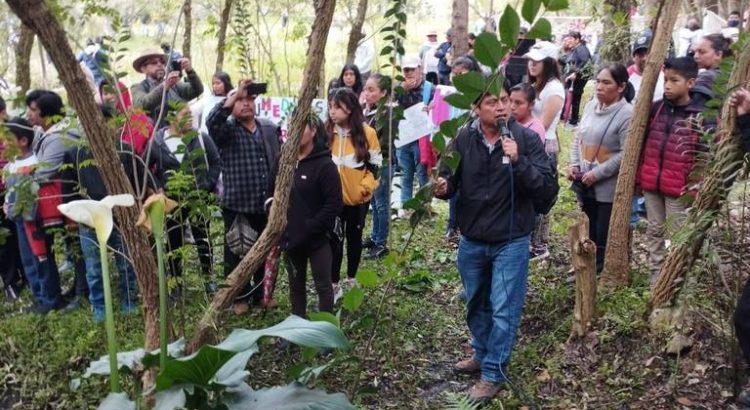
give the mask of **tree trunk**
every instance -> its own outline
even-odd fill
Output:
[[[291,117],[289,139],[282,149],[273,202],[267,226],[251,249],[227,279],[228,287],[221,289],[216,295],[202,317],[194,335],[187,347],[187,352],[194,352],[202,345],[213,340],[220,321],[219,314],[231,304],[236,296],[250,279],[253,273],[264,261],[267,254],[278,241],[284,229],[294,166],[297,159],[299,143],[306,119],[310,112],[312,101],[317,93],[317,88],[320,81],[320,67],[323,57],[335,6],[335,0],[317,0],[315,4],[315,19],[309,41],[305,68],[298,102]]]
[[[105,186],[110,194],[133,193],[133,189],[127,179],[112,141],[113,130],[109,129],[91,93],[85,76],[77,62],[68,42],[66,34],[44,0],[5,0],[11,9],[25,25],[35,32],[41,42],[49,53],[68,95],[69,101],[77,113],[97,164],[118,164],[113,166],[99,166]],[[135,226],[141,208],[138,204],[132,207],[116,207],[114,211],[122,235],[134,265],[142,301],[145,326],[145,349],[149,351],[157,349],[159,344],[158,300],[156,278],[156,264],[146,232]]]
[[[222,8],[221,17],[218,34],[217,52],[216,71],[223,71],[224,57],[226,45],[226,37],[233,0],[225,0],[224,7]]]
[[[671,302],[679,287],[698,255],[708,231],[718,217],[718,212],[725,200],[738,171],[742,168],[744,154],[740,145],[739,130],[736,125],[736,110],[725,104],[720,115],[721,121],[717,129],[719,140],[718,145],[712,155],[711,163],[696,200],[691,208],[683,226],[689,231],[684,240],[672,244],[662,266],[657,281],[652,285],[650,307],[656,308]],[[736,60],[727,85],[726,90],[734,90],[750,81],[750,47],[745,46]]]
[[[15,64],[16,84],[20,89],[18,95],[24,96],[31,86],[30,71],[30,59],[33,47],[34,39],[34,32],[24,24],[20,24],[19,40],[15,48],[16,59]]]
[[[642,84],[637,97],[625,144],[616,188],[605,257],[604,271],[600,280],[600,288],[626,286],[629,280],[629,228],[632,200],[636,175],[645,133],[649,118],[655,85],[668,49],[672,31],[682,2],[667,0],[662,0],[655,24],[656,28],[643,76]]]
[[[468,19],[469,9],[468,0],[453,0],[452,9],[452,21],[451,25],[452,31],[452,44],[453,50],[452,54],[454,58],[465,55],[469,52],[468,37]]]
[[[578,222],[569,228],[569,237],[571,249],[571,261],[575,271],[576,285],[574,319],[571,337],[584,337],[588,332],[595,314],[596,290],[596,244],[588,237],[589,229],[589,220],[585,213],[579,212]]]
[[[350,64],[354,62],[356,50],[358,47],[359,43],[364,37],[362,30],[366,15],[368,0],[359,0],[356,17],[353,22],[349,37],[347,48],[346,63]]]
[[[192,0],[185,0],[183,7],[184,21],[184,29],[182,49],[182,53],[184,57],[190,59],[191,57],[191,43],[192,21]]]
[[[603,26],[609,28],[604,33],[604,42],[601,48],[601,53],[602,61],[607,62],[614,62],[626,64],[630,58],[630,9],[632,5],[632,0],[605,0],[604,4],[605,10],[603,22]]]

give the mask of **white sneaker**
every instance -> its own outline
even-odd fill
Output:
[[[348,289],[350,289],[356,287],[357,287],[358,284],[355,278],[347,278],[345,284]]]
[[[411,216],[413,212],[413,211],[406,209],[400,209],[398,212],[398,219],[409,219]]]

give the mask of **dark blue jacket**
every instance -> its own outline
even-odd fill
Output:
[[[452,47],[450,43],[445,42],[440,45],[435,53],[435,57],[439,59],[438,70],[440,74],[447,75],[451,73],[451,68],[446,59],[446,55]]]

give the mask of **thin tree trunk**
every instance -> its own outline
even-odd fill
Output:
[[[600,280],[600,287],[604,288],[609,287],[626,286],[629,280],[629,229],[632,199],[637,170],[646,128],[648,123],[654,90],[659,72],[666,56],[672,31],[681,6],[681,2],[669,0],[662,0],[660,10],[657,15],[656,28],[643,76],[642,85],[637,97],[624,148],[615,194],[605,257],[604,271]]]
[[[356,16],[353,22],[349,37],[347,48],[346,63],[350,64],[354,62],[356,50],[358,47],[359,43],[364,37],[362,29],[366,16],[368,1],[366,0],[359,0]]]
[[[19,95],[25,95],[30,88],[31,84],[30,73],[30,59],[33,47],[34,39],[34,32],[24,24],[20,24],[19,40],[15,48],[16,59],[15,63],[16,85],[20,87]]]
[[[574,319],[571,337],[584,337],[588,332],[595,315],[596,289],[596,245],[589,237],[589,220],[585,213],[579,212],[578,222],[569,228],[569,237],[571,249],[571,261],[575,271],[576,287],[574,313]]]
[[[11,9],[25,25],[35,32],[49,54],[58,72],[59,77],[67,92],[69,101],[77,113],[97,164],[114,164],[99,167],[105,186],[110,194],[133,193],[133,189],[127,179],[112,141],[113,130],[109,128],[91,93],[85,76],[77,62],[68,42],[66,34],[44,0],[5,0]],[[132,207],[118,207],[114,209],[120,230],[134,265],[142,301],[145,326],[145,349],[149,351],[157,349],[159,344],[158,302],[156,276],[156,265],[147,234],[135,225],[142,207],[138,204]]]
[[[468,17],[469,9],[468,0],[453,0],[452,9],[452,35],[453,57],[454,58],[465,55],[469,52],[468,37]]]
[[[251,249],[227,279],[228,287],[222,289],[217,293],[198,324],[196,331],[187,347],[187,352],[194,352],[202,345],[213,340],[220,321],[220,313],[230,305],[236,296],[250,279],[253,273],[264,261],[267,254],[278,241],[284,229],[294,165],[297,158],[300,140],[306,119],[310,112],[312,101],[317,93],[317,88],[320,81],[320,66],[322,61],[335,7],[335,0],[317,0],[315,4],[315,19],[310,37],[302,83],[298,103],[291,117],[289,139],[282,149],[273,202],[267,226]]]
[[[609,62],[617,62],[626,64],[630,57],[630,9],[632,5],[632,0],[605,0],[605,9],[603,25],[609,28],[604,31],[604,43],[601,49],[601,53],[602,61]]]
[[[192,0],[185,0],[183,7],[184,21],[184,29],[182,49],[182,53],[184,57],[189,59],[191,58],[191,54],[192,12]]]
[[[216,72],[223,70],[224,59],[226,44],[226,37],[233,0],[225,0],[224,6],[222,9],[218,35],[217,51]]]
[[[697,198],[690,210],[683,226],[689,231],[685,239],[672,244],[662,266],[657,281],[652,285],[650,307],[656,308],[671,302],[680,285],[697,258],[708,231],[718,216],[718,211],[726,199],[737,173],[743,165],[743,152],[740,145],[739,130],[736,125],[736,110],[724,104],[721,114],[721,121],[717,129],[719,140],[718,145],[712,154],[713,160],[701,187]],[[744,47],[736,60],[727,85],[727,90],[734,90],[750,81],[750,47]]]

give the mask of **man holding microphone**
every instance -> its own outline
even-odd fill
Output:
[[[462,129],[449,147],[445,155],[460,154],[460,163],[454,172],[444,166],[435,184],[435,197],[448,200],[458,191],[457,218],[461,234],[458,252],[458,268],[466,292],[467,320],[472,336],[473,357],[459,362],[454,367],[458,373],[482,374],[480,380],[469,390],[469,398],[476,402],[487,402],[495,396],[503,383],[508,380],[507,369],[526,294],[529,256],[529,236],[534,227],[537,209],[551,206],[558,189],[556,174],[545,152],[539,135],[515,122],[510,116],[509,87],[506,81],[499,97],[486,93],[478,98],[473,107],[477,120]]]

